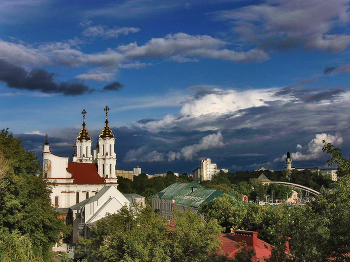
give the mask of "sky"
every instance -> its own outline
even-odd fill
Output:
[[[290,151],[294,167],[327,167],[328,155],[322,152],[323,140],[340,147],[345,157],[349,157],[350,133],[350,53],[349,0],[271,0],[263,1],[231,0],[123,0],[116,1],[22,0],[0,0],[0,127],[19,137],[27,150],[33,150],[40,160],[46,133],[53,154],[70,157],[83,120],[82,111],[86,110],[86,126],[94,146],[104,125],[106,104],[110,109],[108,116],[109,124],[116,138],[117,170],[131,170],[138,165],[144,173],[153,174],[168,172],[189,173],[199,166],[201,159],[210,158],[218,167],[227,169],[231,172],[253,170],[263,167],[281,171],[285,166],[286,153]]]

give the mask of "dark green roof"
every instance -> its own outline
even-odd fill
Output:
[[[221,196],[224,193],[214,188],[202,188],[197,190],[181,198],[176,201],[176,205],[190,206],[193,207],[198,208],[200,204],[207,202],[205,203],[207,203],[216,198]]]
[[[171,199],[176,199],[181,198],[188,195],[189,194],[196,191],[197,190],[202,188],[197,182],[186,183],[177,182],[169,186],[163,190],[157,193],[160,198]]]

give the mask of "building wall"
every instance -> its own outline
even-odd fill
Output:
[[[115,172],[116,176],[120,176],[124,178],[126,178],[132,180],[133,180],[134,173],[133,171],[117,170]]]
[[[77,184],[57,184],[52,188],[51,199],[51,205],[61,208],[68,208],[73,205],[77,204],[77,193],[79,196],[79,202],[80,202],[94,195],[106,185],[92,185],[87,184],[83,185]]]
[[[197,167],[199,168],[196,168],[196,169],[192,171],[193,180],[198,183],[200,183],[200,180],[201,168]]]
[[[175,205],[175,200],[171,199],[162,199],[158,197],[160,196],[154,196],[156,197],[152,197],[152,206],[156,211],[160,212],[161,215],[166,217],[169,220],[173,219],[172,218],[172,212],[174,211]]]
[[[205,158],[207,159],[201,160],[201,168],[200,166],[201,174],[201,181],[206,181],[211,180],[214,175],[217,174],[217,165],[211,163],[211,159],[209,158]]]

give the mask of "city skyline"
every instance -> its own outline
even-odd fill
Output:
[[[117,170],[130,170],[139,165],[144,173],[189,172],[198,167],[201,159],[210,158],[218,167],[227,169],[231,172],[257,169],[266,165],[267,169],[282,170],[285,165],[286,152],[290,151],[295,167],[325,167],[328,156],[322,152],[323,139],[342,149],[345,157],[349,156],[350,135],[349,128],[350,94],[349,90],[350,70],[349,46],[350,42],[349,1],[340,0],[330,1],[313,0],[301,1],[270,0],[266,1],[195,0],[163,1],[153,0],[95,1],[83,2],[37,0],[31,1],[5,1],[0,2],[0,126],[21,138],[26,149],[31,150],[40,158],[47,133],[53,154],[70,157],[83,120],[81,112],[86,109],[86,127],[95,145],[105,123],[104,107],[109,106],[108,121],[113,133],[116,137]]]

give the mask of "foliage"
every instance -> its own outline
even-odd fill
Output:
[[[137,207],[123,207],[118,214],[109,215],[105,218],[98,221],[96,225],[92,230],[89,239],[80,239],[80,251],[87,250],[88,254],[88,261],[177,261],[210,261],[210,254],[219,249],[219,241],[216,235],[220,233],[220,228],[215,220],[211,220],[207,222],[191,211],[183,212],[175,211],[174,218],[174,227],[169,229],[164,219],[157,214],[153,213],[152,209],[148,206],[144,210]]]
[[[239,228],[245,215],[246,209],[244,206],[245,205],[242,201],[238,201],[236,198],[226,194],[223,195],[213,200],[208,203],[204,203],[199,207],[198,212],[204,214],[205,219],[216,219],[225,232],[229,232],[230,228],[237,229]]]
[[[252,178],[251,180],[250,178],[250,183],[252,186],[252,190],[249,197],[250,197],[250,199],[254,201],[259,200],[264,200],[267,193],[268,185],[263,184],[260,180],[256,178]]]
[[[291,196],[293,191],[291,187],[289,186],[282,185],[278,184],[270,184],[268,187],[267,194],[269,194],[272,198],[274,200],[278,199],[279,200],[286,200]]]
[[[6,229],[2,229],[0,233],[0,261],[43,261],[43,260],[35,256],[33,252],[33,248],[32,244],[30,240],[27,236],[21,234],[17,231],[14,231],[10,234]]]
[[[50,199],[50,189],[42,179],[41,175],[37,175],[40,165],[33,152],[27,152],[21,144],[21,140],[8,133],[8,130],[2,130],[0,134],[0,150],[2,170],[6,170],[0,182],[0,228],[1,232],[8,232],[8,237],[1,241],[10,241],[7,245],[11,245],[11,236],[17,235],[30,240],[32,246],[26,245],[33,250],[34,257],[41,258],[47,261],[52,247],[60,239],[60,232],[64,231],[65,227],[62,221],[58,219],[58,215],[51,206]]]

